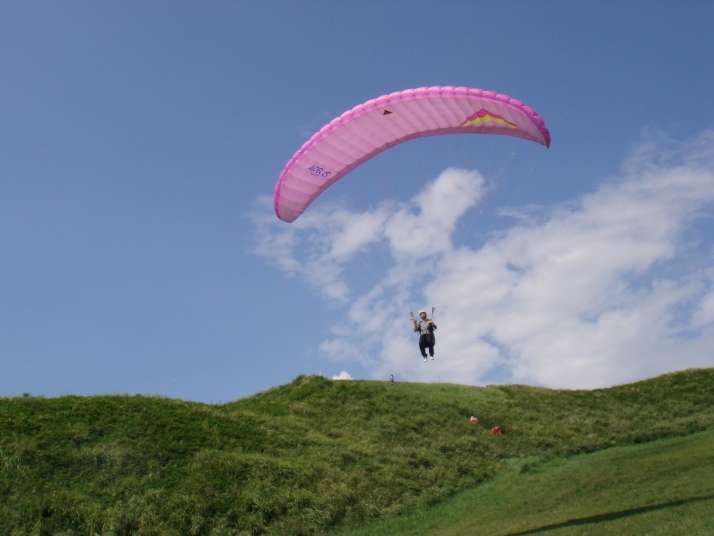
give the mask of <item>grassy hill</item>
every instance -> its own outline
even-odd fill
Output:
[[[251,535],[256,534],[305,535],[360,525],[431,505],[516,466],[522,472],[543,461],[664,438],[682,436],[714,428],[714,369],[694,369],[624,386],[588,391],[554,390],[517,385],[480,387],[359,381],[339,382],[317,377],[299,377],[289,384],[234,402],[217,406],[154,397],[116,396],[0,399],[0,534],[107,535]],[[503,426],[507,435],[498,436],[488,433],[492,426]],[[468,422],[471,415],[479,417],[480,425]]]

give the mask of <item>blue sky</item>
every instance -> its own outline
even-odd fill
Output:
[[[289,381],[299,374],[421,381],[447,381],[474,384],[514,382],[568,388],[609,386],[693,366],[714,366],[713,209],[714,197],[714,5],[710,2],[360,2],[25,2],[0,3],[0,396],[137,393],[211,402],[230,401]],[[467,86],[505,93],[537,109],[553,136],[550,150],[519,139],[481,136],[446,136],[409,142],[373,159],[334,186],[294,224],[283,224],[272,215],[271,197],[279,172],[297,149],[323,124],[358,104],[386,93],[431,85]],[[409,324],[408,311],[437,306],[437,360],[422,364]],[[439,228],[418,253],[398,249],[416,232]],[[345,241],[346,230],[376,229],[359,243]],[[436,220],[425,220],[425,198],[435,204]]]

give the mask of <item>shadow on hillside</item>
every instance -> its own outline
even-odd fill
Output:
[[[525,531],[509,534],[505,536],[522,536],[540,533],[562,528],[597,523],[605,521],[611,521],[631,516],[659,510],[681,506],[687,504],[698,502],[707,501],[714,499],[714,495],[707,495],[709,496],[694,497],[687,499],[679,500],[614,512],[576,519],[572,519],[561,523],[549,525]]]

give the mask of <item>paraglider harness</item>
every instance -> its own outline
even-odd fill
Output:
[[[420,332],[420,346],[431,347],[435,346],[435,340],[434,331],[436,328],[433,323],[436,309],[433,306],[431,310],[432,313],[431,318],[427,318],[428,326],[426,331],[422,330],[420,324],[421,320],[418,321],[414,316],[412,310],[410,313],[411,320],[414,322],[415,330]]]

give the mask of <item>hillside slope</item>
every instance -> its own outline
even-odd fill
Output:
[[[516,462],[485,483],[464,491],[432,507],[346,531],[332,532],[331,536],[525,536],[529,535],[548,536],[712,536],[714,529],[714,429],[690,435],[607,449],[597,452],[550,460],[527,468]]]
[[[339,382],[317,377],[299,377],[289,384],[220,406],[141,396],[116,396],[0,399],[0,481],[0,525],[7,534],[221,535],[226,534],[312,534],[337,527],[354,526],[435,502],[488,478],[515,458],[535,461],[687,434],[711,428],[714,421],[714,369],[694,369],[628,385],[592,391],[554,390],[517,385],[480,387],[359,381]],[[491,426],[505,427],[506,436],[490,435]],[[469,423],[470,415],[478,416],[480,424]]]

